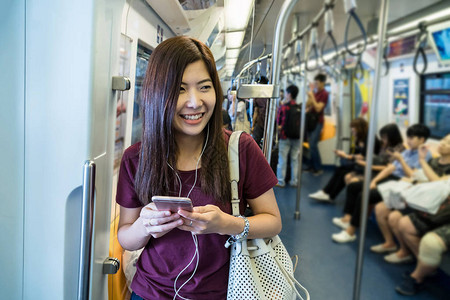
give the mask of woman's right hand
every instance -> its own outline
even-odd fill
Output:
[[[425,160],[429,150],[429,147],[426,145],[421,145],[418,150],[419,156],[420,159]]]
[[[140,214],[140,218],[143,223],[146,232],[154,238],[158,238],[163,236],[169,232],[173,229],[183,224],[183,221],[178,213],[172,213],[169,211],[158,211],[154,203],[151,203],[142,208]]]
[[[346,153],[344,151],[340,150],[336,150],[338,149],[334,150],[334,152],[337,156],[342,157],[346,157]]]

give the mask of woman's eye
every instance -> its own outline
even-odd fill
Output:
[[[185,88],[184,87],[180,87],[180,93],[185,92]]]
[[[210,85],[205,85],[207,86],[202,86],[201,89],[203,91],[208,91],[212,88],[211,87]]]

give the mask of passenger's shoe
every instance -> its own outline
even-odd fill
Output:
[[[418,283],[415,279],[410,276],[406,277],[408,278],[404,278],[401,284],[395,288],[396,292],[397,292],[403,295],[411,296],[416,294],[422,289],[424,284],[422,283]]]
[[[307,195],[311,198],[316,200],[321,201],[331,202],[330,196],[321,190],[314,193]]]
[[[277,182],[276,187],[283,188],[285,187],[285,184],[282,184],[278,183]]]
[[[412,271],[406,271],[402,273],[402,279],[407,279],[411,277]],[[427,279],[428,278],[436,277],[439,274],[437,269],[431,273],[427,275]]]
[[[345,230],[350,226],[350,223],[347,223],[341,220],[343,219],[336,217],[332,219],[333,224]]]
[[[397,253],[391,253],[391,254],[384,256],[384,260],[387,262],[394,264],[410,263],[414,261],[412,254],[401,258],[399,257],[398,257]]]
[[[297,187],[298,185],[298,183],[296,182],[291,182],[288,184],[292,187]]]
[[[387,248],[382,245],[384,244],[379,244],[377,245],[371,246],[370,249],[373,252],[377,253],[381,253],[392,252],[397,250],[397,247],[395,246]]]
[[[323,170],[316,170],[311,173],[315,176],[319,176],[323,174]]]
[[[356,240],[356,235],[350,235],[344,230],[343,229],[340,233],[332,234],[332,240],[338,243],[344,243],[351,242]]]

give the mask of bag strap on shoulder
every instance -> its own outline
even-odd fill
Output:
[[[240,216],[239,204],[240,202],[238,189],[239,179],[239,142],[242,131],[238,131],[232,133],[229,139],[228,148],[228,155],[230,172],[231,192],[231,198],[232,212],[233,216]]]

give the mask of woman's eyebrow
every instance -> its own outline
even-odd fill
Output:
[[[203,80],[202,80],[198,82],[197,81],[197,85],[207,82],[212,82],[212,80],[210,79],[205,79]],[[189,85],[187,83],[181,82],[182,85]]]

